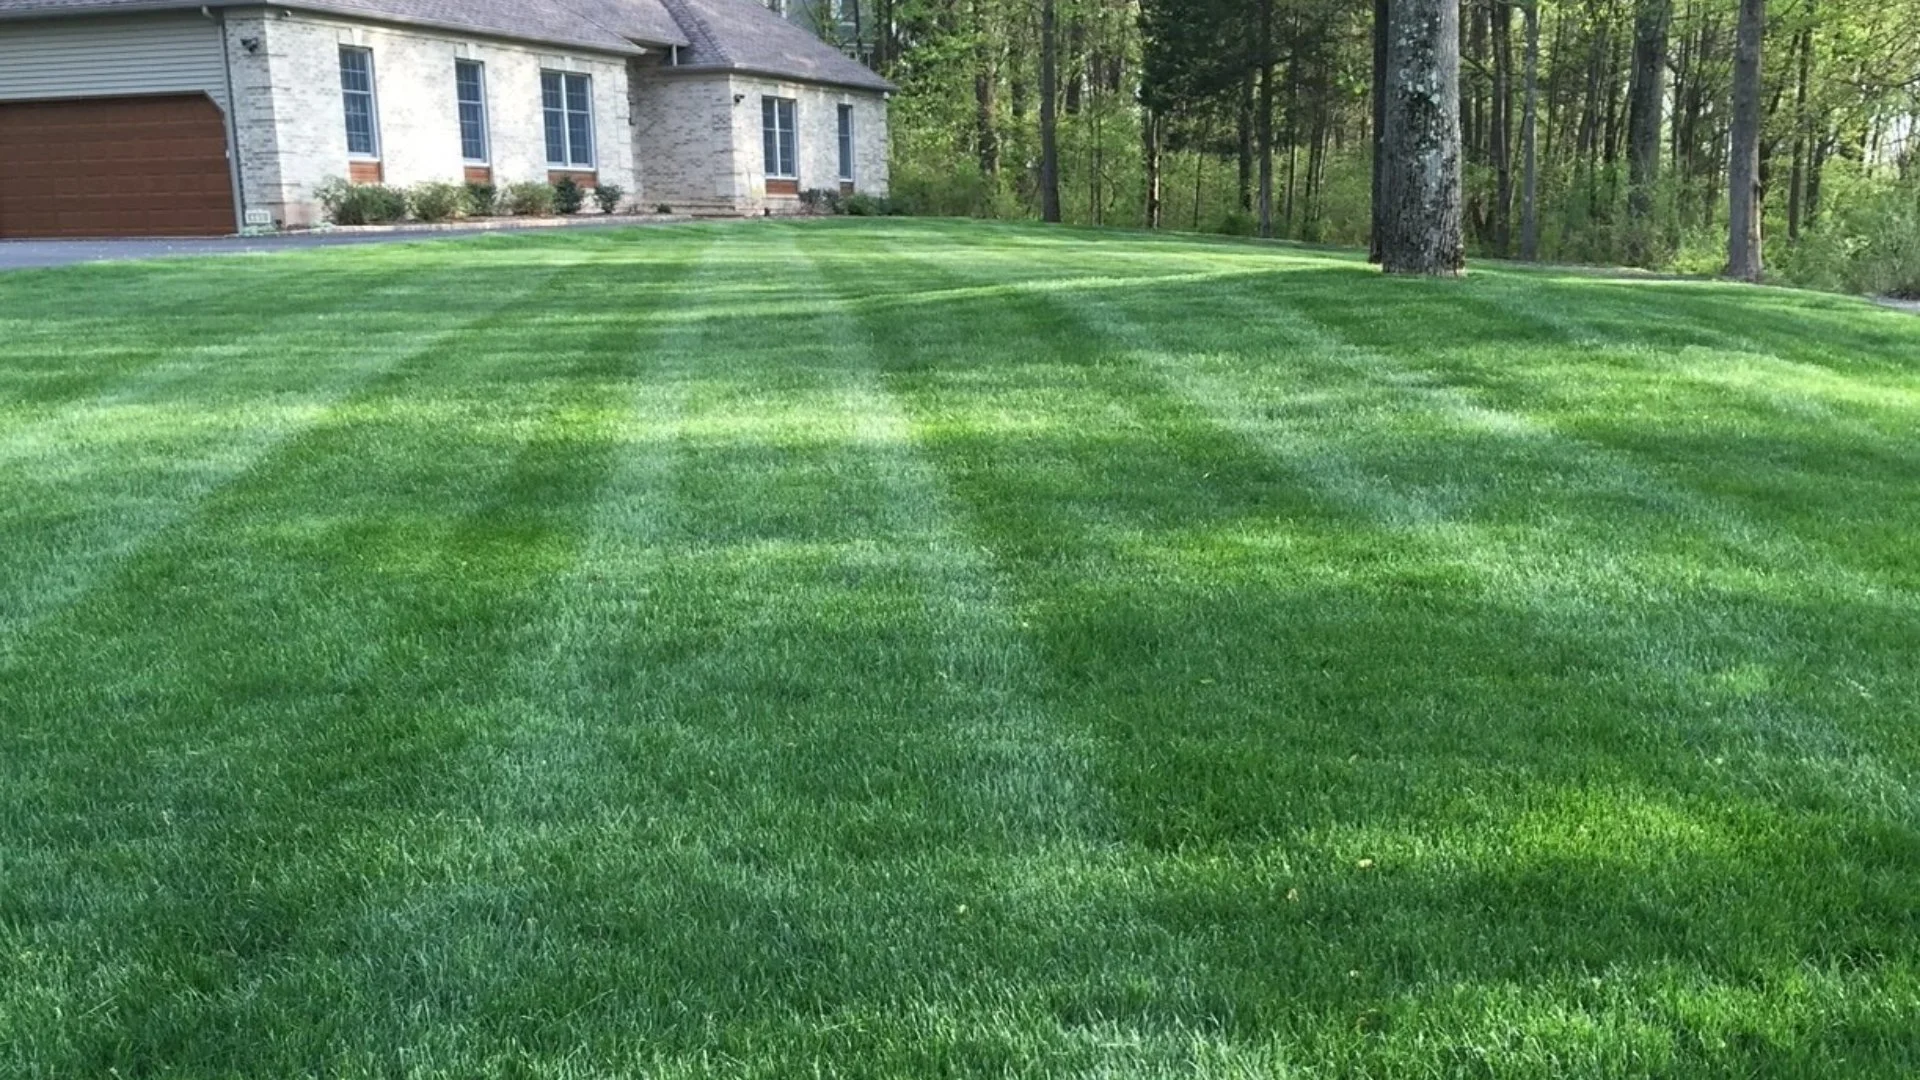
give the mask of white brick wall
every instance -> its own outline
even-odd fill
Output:
[[[838,188],[838,104],[853,104],[855,144],[854,181],[856,190],[883,196],[888,192],[888,141],[886,101],[880,94],[778,80],[760,76],[732,75],[728,101],[738,94],[742,100],[733,107],[734,174],[742,211],[752,214],[768,208],[775,213],[790,212],[798,207],[795,197],[766,196],[761,98],[768,95],[795,99],[798,187],[802,188]]]
[[[857,190],[884,195],[888,189],[887,103],[881,94],[727,73],[664,75],[655,57],[628,58],[458,37],[433,31],[394,28],[272,9],[228,16],[226,37],[233,73],[243,197],[249,210],[265,210],[279,225],[298,227],[320,220],[314,190],[327,179],[347,176],[349,166],[339,79],[339,46],[352,45],[372,50],[384,182],[402,187],[426,181],[459,181],[463,175],[454,81],[455,59],[484,63],[492,175],[496,185],[548,178],[540,86],[541,70],[579,71],[592,77],[598,179],[626,188],[631,206],[793,212],[797,198],[765,195],[761,97],[771,95],[796,99],[800,188],[837,188],[837,106],[846,102],[855,108],[855,182]]]
[[[281,225],[310,225],[319,217],[313,189],[329,178],[346,176],[349,167],[339,75],[339,46],[350,45],[371,49],[384,182],[401,187],[433,180],[458,182],[463,175],[454,82],[456,58],[484,63],[492,174],[497,185],[547,178],[540,82],[541,70],[576,71],[591,76],[598,179],[634,191],[626,58],[455,37],[434,32],[361,24],[306,15],[285,15],[268,8],[268,14],[229,18],[228,35],[238,96],[244,104],[238,115],[248,207],[268,209]],[[251,55],[239,44],[242,38],[256,38],[262,45]]]

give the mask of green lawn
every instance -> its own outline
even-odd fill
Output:
[[[0,275],[0,1077],[1626,1077],[1910,1077],[1920,1071],[1920,318],[1826,295],[1482,266],[1465,283],[1381,279],[1350,254],[1145,235],[895,221],[705,225],[80,268]]]

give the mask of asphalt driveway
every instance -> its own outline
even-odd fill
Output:
[[[62,266],[80,263],[267,252],[337,246],[453,239],[509,231],[534,231],[532,226],[505,227],[497,226],[464,228],[412,229],[366,232],[320,232],[251,237],[102,239],[98,240],[0,240],[0,271]],[[662,223],[660,219],[614,217],[581,219],[541,226],[539,230],[623,227]]]

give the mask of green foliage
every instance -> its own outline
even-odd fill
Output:
[[[863,192],[856,192],[855,194],[845,197],[840,204],[845,214],[858,217],[899,215],[905,213],[904,205],[891,198],[878,196]]]
[[[470,181],[465,184],[468,213],[480,216],[492,215],[496,210],[498,193],[496,186],[486,182]]]
[[[1804,233],[1798,245],[1780,246],[1771,271],[1781,280],[1811,287],[1871,295],[1920,298],[1920,177],[1904,182],[1871,183],[1841,173],[1837,178],[1832,206]]]
[[[840,212],[841,197],[838,190],[815,188],[809,188],[800,192],[799,199],[804,213],[815,216],[836,214]]]
[[[377,184],[354,184],[339,178],[332,178],[322,183],[316,191],[316,197],[321,204],[328,220],[337,225],[352,226],[393,223],[404,219],[408,211],[408,194],[400,189]]]
[[[988,219],[1024,217],[1027,213],[1014,194],[1006,188],[1001,178],[984,176],[976,168],[947,169],[906,164],[890,176],[890,195],[914,207],[916,213],[928,216],[969,217]]]
[[[407,198],[413,217],[422,222],[442,222],[467,215],[469,205],[467,189],[464,185],[446,182],[427,182],[416,185],[407,191]]]
[[[552,185],[554,210],[561,215],[576,215],[584,204],[586,196],[584,189],[568,174]]]
[[[617,210],[625,194],[624,190],[620,185],[609,183],[600,183],[593,189],[593,198],[603,214],[610,215]]]
[[[508,185],[500,202],[511,215],[542,217],[552,215],[556,206],[556,190],[554,185],[539,181],[523,181]]]

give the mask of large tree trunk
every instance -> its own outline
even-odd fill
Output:
[[[1387,99],[1388,38],[1390,23],[1390,0],[1373,0],[1372,46],[1373,50],[1372,94],[1371,226],[1369,236],[1369,260],[1377,264],[1381,261],[1386,219],[1389,203],[1385,188],[1384,152]]]
[[[1538,0],[1523,0],[1523,17],[1525,44],[1523,113],[1522,118],[1522,219],[1520,253],[1522,259],[1532,261],[1538,258],[1537,155],[1539,35]]]
[[[1729,211],[1728,276],[1748,281],[1758,281],[1763,271],[1759,166],[1759,152],[1761,120],[1761,55],[1765,24],[1765,0],[1740,0],[1733,74],[1733,103],[1729,168]]]
[[[1671,21],[1671,0],[1640,0],[1636,14],[1629,96],[1628,170],[1629,174],[1627,245],[1627,260],[1634,265],[1651,266],[1656,257],[1653,229],[1654,191],[1659,172],[1669,26]]]
[[[1459,0],[1395,0],[1389,44],[1389,86],[1386,131],[1387,191],[1391,206],[1381,263],[1386,272],[1435,275],[1457,274],[1463,269],[1461,138],[1459,107]]]
[[[1056,223],[1061,221],[1057,135],[1057,34],[1055,0],[1041,0],[1041,50],[1040,125],[1041,147],[1040,180],[1043,221]]]

